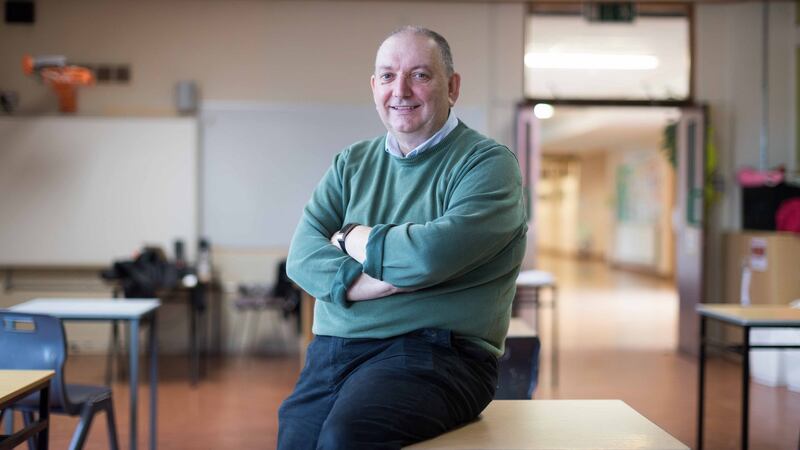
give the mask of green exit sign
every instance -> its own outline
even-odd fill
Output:
[[[631,2],[599,2],[595,3],[586,3],[584,7],[584,17],[591,22],[633,22],[636,15],[636,11],[635,4]]]

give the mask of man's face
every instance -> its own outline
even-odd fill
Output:
[[[400,141],[401,145],[414,146],[421,144],[441,128],[447,119],[449,108],[455,104],[459,94],[460,78],[456,73],[448,78],[440,51],[433,40],[421,35],[410,33],[400,33],[389,38],[381,45],[376,56],[375,73],[371,78],[371,85],[375,104],[379,115],[386,128]]]

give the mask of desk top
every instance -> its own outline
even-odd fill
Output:
[[[526,270],[519,272],[516,282],[517,287],[538,287],[551,286],[555,284],[555,277],[549,272],[538,270]]]
[[[32,391],[40,386],[44,382],[50,379],[54,376],[54,371],[50,370],[0,370],[0,405],[2,405],[7,401],[19,394]]]
[[[630,449],[689,450],[686,446],[620,400],[498,400],[492,402],[482,414],[480,419],[463,427],[430,440],[407,447],[409,449],[487,449],[549,450],[570,449]]]
[[[792,308],[788,306],[776,305],[758,305],[744,306],[728,304],[698,304],[696,308],[698,313],[703,316],[709,317],[726,322],[742,326],[760,326],[765,327],[796,326],[800,327],[800,309]]]
[[[119,319],[123,320],[138,319],[159,307],[161,303],[159,299],[133,299],[111,298],[38,298],[13,306],[8,309],[15,312],[50,315],[62,319],[87,320],[106,320]]]
[[[522,319],[514,317],[513,316],[510,320],[507,338],[532,337],[537,337],[537,332],[529,325]]]

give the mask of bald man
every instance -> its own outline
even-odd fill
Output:
[[[394,449],[435,436],[474,419],[493,398],[497,380],[497,358],[502,355],[516,280],[525,249],[526,223],[519,166],[511,150],[465,126],[451,111],[459,96],[461,77],[454,70],[449,44],[441,35],[425,28],[408,26],[391,33],[379,46],[370,83],[377,112],[388,134],[351,145],[337,155],[306,206],[291,245],[287,266],[289,277],[316,298],[313,330],[315,337],[308,348],[306,362],[294,391],[279,409],[279,449]]]

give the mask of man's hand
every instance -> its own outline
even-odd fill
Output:
[[[348,255],[360,263],[363,264],[366,259],[366,249],[367,243],[372,227],[360,225],[350,231],[345,240],[345,247],[347,250]],[[339,243],[336,238],[336,233],[330,238],[330,243],[340,249]]]
[[[398,288],[388,283],[376,279],[366,274],[362,273],[350,287],[347,292],[347,300],[356,301],[372,300],[403,292],[411,292],[409,290]]]

